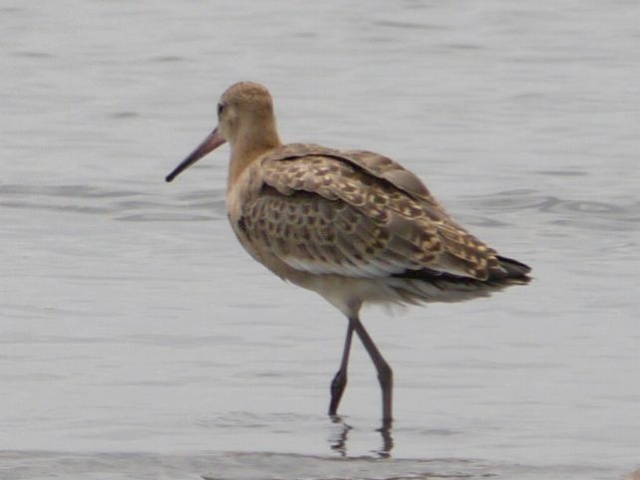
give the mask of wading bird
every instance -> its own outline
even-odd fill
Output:
[[[348,318],[348,326],[340,366],[331,384],[330,415],[335,415],[347,382],[347,368],[353,333],[359,337],[375,365],[382,391],[383,424],[389,425],[392,418],[392,371],[360,321],[359,312],[364,302],[407,304],[426,302],[456,302],[484,296],[510,285],[528,283],[530,268],[522,263],[502,256],[462,228],[449,216],[416,175],[389,158],[369,151],[332,149],[313,144],[283,144],[278,134],[271,95],[264,86],[250,82],[239,82],[224,91],[217,107],[218,125],[192,153],[186,157],[166,179],[169,183],[181,172],[226,141],[231,149],[226,196],[229,221],[237,238],[250,255],[282,279],[320,294]]]

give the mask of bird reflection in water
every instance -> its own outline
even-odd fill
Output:
[[[342,457],[348,457],[348,438],[349,434],[353,428],[343,420],[345,419],[337,414],[331,417],[332,422],[338,427],[333,431],[329,441],[332,450],[336,452]],[[391,421],[383,421],[382,426],[377,431],[381,434],[382,443],[381,448],[372,450],[378,458],[390,458],[394,443],[391,431]]]

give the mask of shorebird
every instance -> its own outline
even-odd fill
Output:
[[[427,302],[457,302],[484,296],[508,286],[528,283],[530,269],[527,265],[502,256],[462,228],[450,217],[417,176],[386,156],[362,150],[337,150],[313,144],[282,144],[278,133],[271,95],[263,85],[240,81],[224,91],[217,106],[218,126],[165,179],[169,183],[181,172],[225,142],[231,144],[226,198],[229,221],[239,241],[252,257],[281,278],[306,289],[317,292],[347,317],[348,326],[339,369],[331,382],[329,415],[335,416],[347,382],[347,369],[353,333],[359,337],[375,366],[381,387],[383,424],[389,425],[392,418],[392,370],[362,324],[359,313],[364,303],[413,304]]]

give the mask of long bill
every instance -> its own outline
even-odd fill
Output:
[[[218,133],[218,128],[215,128],[202,142],[198,147],[194,150],[165,178],[166,182],[172,182],[180,173],[188,168],[209,153],[227,141]]]

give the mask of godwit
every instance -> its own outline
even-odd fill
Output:
[[[383,425],[390,425],[392,414],[392,371],[360,321],[359,312],[365,302],[382,303],[456,302],[484,296],[510,285],[528,283],[530,267],[500,255],[454,222],[418,178],[393,160],[372,152],[336,150],[312,144],[282,144],[277,131],[272,99],[267,89],[257,83],[241,82],[233,85],[224,92],[217,106],[218,126],[165,178],[169,183],[181,172],[222,144],[229,142],[231,151],[226,196],[229,221],[238,239],[251,256],[281,278],[318,293],[347,316],[348,326],[340,366],[331,384],[330,415],[335,415],[347,382],[347,368],[353,332],[358,335],[376,367],[382,391]]]

